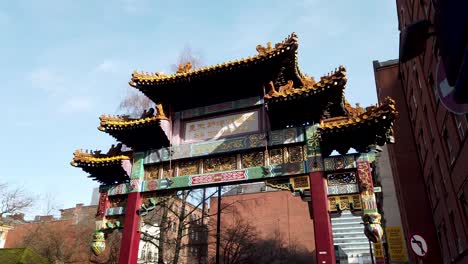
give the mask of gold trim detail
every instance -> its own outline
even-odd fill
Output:
[[[76,167],[83,163],[86,164],[97,164],[101,165],[103,164],[110,163],[119,162],[123,160],[130,160],[130,156],[122,155],[110,156],[103,154],[101,154],[101,151],[91,151],[75,150],[73,154],[74,156],[72,162],[70,163],[71,165]]]
[[[313,91],[322,91],[326,88],[329,88],[341,84],[347,80],[346,75],[346,70],[344,66],[339,66],[335,71],[326,75],[321,77],[319,82],[316,82],[314,78],[307,75],[304,75],[302,78],[303,86],[295,89],[293,81],[289,80],[286,85],[281,86],[277,91],[272,81],[265,86],[266,95],[264,97],[266,100],[283,97],[287,97],[295,95],[299,95]]]
[[[101,115],[100,120],[100,125],[98,128],[99,130],[104,131],[107,129],[119,129],[141,125],[149,124],[155,122],[162,120],[168,120],[164,112],[162,104],[156,105],[157,112],[155,116],[146,117],[142,118],[134,119],[124,116],[111,116]]]
[[[171,81],[177,79],[181,79],[211,72],[216,70],[229,68],[246,64],[262,61],[266,59],[270,59],[294,48],[298,46],[298,41],[296,33],[292,33],[282,42],[275,44],[274,48],[271,47],[271,42],[266,48],[258,44],[256,48],[259,54],[254,56],[232,61],[192,70],[191,65],[180,65],[176,73],[171,75],[167,75],[158,72],[154,73],[143,72],[134,71],[129,84],[134,87],[138,86],[140,83],[147,84],[155,84],[160,82]]]
[[[322,130],[329,130],[337,128],[342,128],[373,121],[377,122],[381,119],[388,119],[392,120],[396,117],[398,113],[395,108],[395,101],[388,96],[381,105],[367,107],[365,112],[353,117],[352,115],[356,113],[351,114],[351,117],[336,117],[322,120],[319,128]]]

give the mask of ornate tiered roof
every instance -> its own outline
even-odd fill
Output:
[[[128,146],[135,150],[158,148],[168,146],[169,140],[164,128],[161,122],[169,122],[164,112],[161,104],[156,105],[156,115],[154,109],[151,109],[143,114],[140,118],[131,118],[127,116],[108,116],[102,115],[100,118],[100,125],[98,129],[111,135],[119,141],[124,143]]]
[[[293,82],[295,87],[304,87],[304,81],[309,81],[301,73],[297,64],[297,55],[298,41],[297,36],[294,32],[282,42],[278,43],[273,46],[269,42],[266,47],[260,45],[256,47],[258,54],[251,57],[197,69],[193,69],[190,63],[186,65],[180,65],[177,73],[169,75],[162,73],[134,72],[129,83],[134,87],[138,89],[155,102],[169,103],[174,111],[178,111],[229,101],[258,96],[263,96],[264,90],[263,86],[271,81],[278,87],[285,85],[289,81]]]
[[[279,89],[276,89],[272,81],[266,87],[267,94],[264,97],[266,101],[270,103],[300,96],[310,96],[319,92],[323,92],[327,89],[331,89],[336,88],[343,90],[347,81],[346,76],[346,70],[343,65],[338,68],[335,71],[325,76],[321,77],[319,82],[316,82],[314,78],[306,75],[302,77],[303,82],[301,87],[294,87],[294,83],[290,81],[285,85],[279,87]]]
[[[125,170],[125,166],[123,166],[125,162],[130,163],[132,155],[132,151],[126,152],[121,152],[121,143],[116,147],[112,146],[107,154],[103,154],[98,150],[94,151],[86,150],[88,151],[79,150],[75,150],[73,160],[69,163],[73,166],[82,168],[86,172],[95,180],[105,184],[112,184],[125,182],[129,180],[129,172]]]
[[[129,84],[134,87],[145,90],[143,86],[156,86],[174,83],[188,82],[195,78],[203,78],[220,72],[233,71],[245,67],[264,63],[266,61],[272,60],[285,54],[291,51],[293,52],[297,50],[298,44],[297,34],[293,33],[282,42],[276,44],[273,48],[270,41],[265,48],[261,45],[257,45],[256,50],[258,51],[258,55],[237,60],[236,60],[192,70],[191,64],[189,63],[184,66],[179,66],[179,70],[174,74],[167,75],[160,72],[151,73],[147,72],[134,72],[130,81]],[[300,73],[296,72],[297,81],[300,83]],[[294,67],[297,62],[294,56],[293,65]]]
[[[346,153],[351,147],[360,152],[367,152],[369,147],[383,146],[386,143],[393,143],[393,133],[392,128],[393,122],[398,114],[395,108],[395,102],[391,98],[387,98],[382,104],[368,107],[365,110],[358,105],[354,108],[346,102],[347,116],[330,118],[322,120],[319,129],[322,141],[322,153],[327,156],[335,149],[341,154]]]
[[[396,117],[397,113],[394,100],[390,98],[386,98],[386,100],[380,105],[367,107],[365,111],[361,108],[352,108],[347,102],[347,109],[350,116],[344,117],[340,117],[325,119],[321,121],[320,130],[325,132],[343,128],[346,128],[363,124],[382,121],[386,119],[393,121]]]

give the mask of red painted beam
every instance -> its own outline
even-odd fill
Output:
[[[140,193],[136,192],[128,193],[126,212],[123,233],[121,244],[119,259],[119,264],[137,264],[139,244],[140,239],[139,224],[139,216],[137,212],[141,205],[141,197]]]
[[[331,222],[328,210],[327,187],[326,180],[323,172],[319,171],[310,173],[310,183],[312,203],[315,239],[316,253],[316,259],[318,264],[336,264],[332,232]]]

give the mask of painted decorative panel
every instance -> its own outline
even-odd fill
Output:
[[[303,161],[303,157],[304,157],[303,153],[303,149],[302,146],[290,146],[292,147],[288,147],[288,154],[289,162],[298,162]]]
[[[351,184],[355,184],[357,183],[356,174],[355,172],[343,172],[341,173],[331,173],[327,174],[327,182],[328,186],[335,185]]]
[[[302,128],[287,128],[287,129],[271,131],[270,133],[269,140],[269,145],[279,145],[295,143],[302,142],[304,141],[304,134]]]
[[[357,184],[344,184],[342,185],[337,185],[329,186],[327,187],[327,191],[328,195],[346,194],[353,193],[359,193],[359,189]]]
[[[170,148],[166,148],[155,150],[147,151],[144,161],[145,164],[159,163],[165,161],[196,157],[230,152],[262,147],[266,147],[266,138],[264,134],[257,133],[244,136],[224,139],[215,141],[203,142],[174,146]],[[272,131],[269,138],[270,140],[268,143],[270,146],[304,142],[304,135],[301,128],[289,128],[284,130]],[[168,154],[172,152],[172,156]]]
[[[240,182],[248,180],[263,179],[267,180],[277,177],[287,176],[302,175],[306,173],[306,169],[305,162],[299,162],[297,163],[291,163],[248,168],[240,170],[235,170],[222,172],[208,173],[201,175],[182,176],[162,179],[138,182],[139,183],[134,187],[141,187],[139,191],[144,192],[171,189],[183,188],[191,186],[192,184],[201,185],[208,185],[223,182],[237,181]],[[113,196],[127,193],[131,191],[130,183],[109,187],[108,191],[108,195]]]
[[[278,148],[276,149],[270,149],[269,152],[269,162],[271,165],[276,164],[280,164],[284,163],[283,156],[283,150],[282,148]]]
[[[307,162],[308,172],[323,171],[324,169],[323,170],[324,165],[323,164],[323,160],[321,156],[313,156],[309,158],[308,157]]]
[[[126,197],[113,197],[109,198],[109,208],[118,207],[125,207],[127,202],[127,201]]]
[[[306,127],[306,131],[307,151],[307,156],[310,157],[315,156],[319,156],[321,155],[320,142],[320,136],[317,130],[318,130],[318,125],[316,125],[312,126]]]
[[[105,212],[108,200],[108,197],[107,192],[100,192],[100,196],[99,201],[98,208],[97,212],[96,217],[103,217]]]
[[[181,161],[177,164],[179,164],[178,176],[191,175],[198,174],[199,172],[199,161],[197,160],[184,160],[186,161]]]
[[[134,163],[132,167],[129,163],[125,164],[121,164],[124,165],[128,168],[125,169],[127,170],[131,168],[131,179],[143,179],[144,177],[144,165],[143,167],[144,161],[144,153],[142,152],[138,152],[134,154]]]
[[[247,179],[247,175],[245,170],[240,170],[236,171],[224,172],[212,174],[208,174],[196,176],[191,177],[190,185],[198,185],[211,183],[224,182],[237,181],[241,180],[245,180]]]
[[[160,166],[161,165],[146,165],[144,166],[145,174],[145,180],[159,179],[157,178],[159,178]]]
[[[359,194],[355,194],[357,195],[350,195],[332,196],[328,197],[329,207],[329,211],[333,212],[338,211],[338,206],[340,210],[360,210],[362,209],[362,205]]]
[[[176,164],[169,163],[165,163],[161,166],[163,166],[162,178],[167,178],[174,177],[174,165]]]
[[[203,169],[204,173],[217,172],[222,171],[233,170],[237,168],[237,165],[236,156],[232,155],[231,156],[227,156],[217,157],[206,159],[203,162]]]
[[[187,110],[181,112],[177,112],[175,116],[179,117],[179,115],[181,119],[185,119],[190,118],[201,116],[214,113],[218,113],[232,110],[239,109],[262,104],[263,100],[259,97],[253,97],[240,100],[222,103],[213,105],[205,106]]]
[[[260,114],[259,110],[254,110],[252,111],[228,115],[200,120],[187,122],[185,126],[184,136],[185,134],[184,142],[209,141],[236,135],[241,134],[258,132],[260,129]]]
[[[324,160],[325,170],[328,171],[332,171],[336,170],[345,169],[356,168],[355,159],[354,155],[348,155],[344,156],[338,156],[326,158]]]
[[[373,186],[370,164],[367,162],[363,162],[359,161],[358,163],[357,161],[357,171],[359,178],[359,184],[361,188],[362,191],[365,192],[374,193]]]
[[[241,155],[241,160],[242,168],[243,168],[255,167],[264,166],[264,155],[263,151],[257,151],[259,152],[243,153]]]
[[[295,191],[300,189],[302,190],[306,190],[310,189],[309,178],[309,176],[299,176],[301,177],[296,177],[290,178],[290,183]]]
[[[125,214],[125,208],[123,207],[115,207],[113,208],[108,208],[106,211],[106,216],[110,216],[121,215]]]

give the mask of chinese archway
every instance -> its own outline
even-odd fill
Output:
[[[330,213],[346,209],[362,212],[365,234],[373,242],[379,241],[383,234],[373,188],[371,163],[375,160],[374,152],[387,143],[393,143],[392,126],[396,113],[393,100],[388,99],[382,104],[364,108],[350,105],[344,97],[344,91],[347,80],[345,67],[341,66],[317,80],[301,72],[297,59],[298,41],[294,33],[278,44],[256,47],[257,55],[243,59],[192,70],[191,64],[181,65],[175,74],[133,72],[129,84],[143,93],[158,106],[145,112],[140,118],[101,115],[99,129],[115,138],[119,143],[106,153],[76,150],[71,165],[81,168],[100,184],[100,198],[96,220],[96,227],[92,248],[96,255],[105,250],[105,236],[103,231],[116,228],[123,229],[119,263],[136,263],[140,238],[138,227],[142,196],[155,196],[168,191],[261,181],[278,188],[285,187],[298,194],[310,204],[315,233],[317,263],[335,263]],[[352,147],[357,152],[347,154]],[[340,155],[330,156],[334,150]]]

